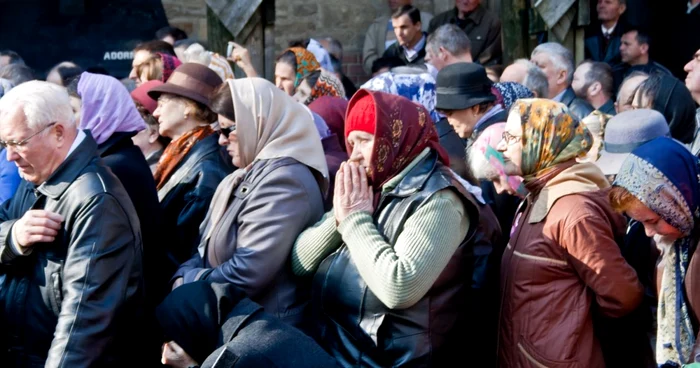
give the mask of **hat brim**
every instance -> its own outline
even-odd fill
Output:
[[[595,163],[599,168],[605,175],[617,175],[622,165],[627,158],[631,153],[611,153],[601,149],[599,159]]]
[[[165,83],[152,89],[147,92],[149,96],[155,100],[159,98],[161,94],[165,93],[175,95],[181,97],[187,98],[200,103],[206,106],[208,106],[210,102],[209,98],[198,94],[192,91],[182,87],[172,84]]]
[[[466,109],[485,102],[491,102],[496,100],[495,96],[491,95],[492,96],[472,97],[470,98],[463,95],[449,94],[437,94],[436,103],[436,110],[461,110]]]

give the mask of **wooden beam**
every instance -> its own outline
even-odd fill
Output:
[[[527,47],[528,42],[527,27],[527,22],[528,18],[525,1],[530,0],[502,0],[501,5],[502,36],[503,48],[503,65],[507,65],[511,63],[516,59],[525,57],[529,57]]]
[[[211,8],[207,4],[207,37],[209,49],[210,50],[225,56],[227,50],[228,42],[234,40],[233,36],[220,20]]]

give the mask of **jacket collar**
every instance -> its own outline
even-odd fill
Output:
[[[104,142],[98,145],[98,149],[97,150],[100,157],[104,157],[108,156],[114,152],[120,150],[125,147],[129,146],[133,146],[133,141],[130,139],[137,134],[134,132],[115,132]]]
[[[426,148],[423,152],[416,157],[406,168],[383,186],[383,191],[388,195],[402,197],[406,197],[420,190],[429,178],[437,163],[437,155],[431,148]]]
[[[592,163],[580,163],[574,165],[558,174],[548,182],[533,201],[534,201],[532,210],[528,220],[530,224],[538,223],[544,220],[557,200],[565,196],[572,194],[590,192],[608,188],[610,184],[598,167]]]
[[[611,115],[615,115],[616,113],[613,100],[611,99],[610,98],[607,102],[598,109],[601,112],[605,114]]]
[[[86,137],[78,146],[63,162],[49,178],[47,181],[37,187],[37,191],[46,196],[52,199],[56,199],[60,198],[70,185],[97,156],[97,145],[89,130],[84,130]]]
[[[560,102],[565,105],[568,106],[571,104],[576,97],[575,93],[571,87],[570,87],[565,90]]]

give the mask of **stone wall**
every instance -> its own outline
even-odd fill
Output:
[[[171,26],[177,27],[182,29],[191,37],[203,41],[207,41],[207,30],[206,5],[205,0],[162,0],[163,5],[168,19]]]
[[[344,47],[343,61],[345,74],[357,83],[365,82],[368,78],[362,67],[362,49],[367,28],[375,18],[390,12],[386,0],[325,0],[321,1],[301,0],[276,0],[276,18],[274,26],[275,34],[275,46],[277,53],[283,51],[291,41],[311,37],[317,38],[326,37],[332,37],[340,41]],[[452,0],[414,0],[413,4],[422,10],[434,13],[448,9],[455,4]]]

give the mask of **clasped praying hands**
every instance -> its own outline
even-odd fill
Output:
[[[353,162],[344,162],[341,166],[337,173],[334,191],[333,209],[337,224],[339,224],[347,217],[353,213],[358,212],[367,212],[371,214],[374,209],[373,199],[374,197],[372,188],[368,183],[367,175],[364,168]]]

